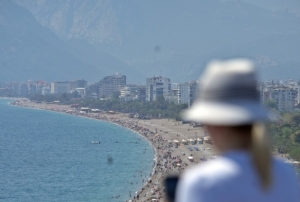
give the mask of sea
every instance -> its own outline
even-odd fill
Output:
[[[143,187],[144,181],[148,180],[153,167],[155,152],[148,141],[131,130],[112,123],[55,112],[20,107],[8,105],[11,100],[7,99],[0,99],[0,201],[11,202],[37,202],[68,201],[77,202],[86,201],[109,202],[126,201]],[[91,141],[100,141],[100,144],[92,144]]]

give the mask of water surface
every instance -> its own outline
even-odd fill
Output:
[[[80,117],[41,110],[37,110],[7,105],[8,100],[0,99],[0,118],[1,122],[0,129],[0,201],[12,202],[17,201],[97,201],[124,201],[129,199],[129,190],[133,194],[143,186],[142,178],[147,180],[152,169],[154,152],[151,146],[147,141],[130,130],[110,123]],[[101,144],[91,144],[91,141],[101,141]],[[119,198],[111,198],[119,195]]]

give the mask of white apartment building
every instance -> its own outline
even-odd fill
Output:
[[[169,95],[170,89],[171,91],[171,86],[170,79],[165,77],[161,77],[155,77],[147,78],[146,97],[146,101],[154,101],[156,100],[158,96],[165,96]]]
[[[47,87],[42,87],[41,95],[42,93],[42,95],[46,95],[51,93],[50,88],[51,87],[45,86]]]
[[[186,104],[190,107],[197,98],[198,94],[198,83],[195,81],[189,81],[191,82],[183,83],[178,85],[177,98],[177,103],[180,104]]]
[[[190,87],[189,83],[181,83],[183,84],[179,84],[178,87],[177,102],[179,104],[188,104],[189,102],[189,87]]]
[[[295,105],[297,104],[298,90],[290,88],[278,88],[274,89],[270,89],[269,92],[269,98],[270,100],[275,102],[277,105],[279,111],[289,111],[293,110]]]
[[[119,73],[116,73],[116,75],[108,76],[104,77],[103,79],[99,81],[99,97],[108,97],[112,95],[116,92],[120,92],[121,88],[123,88],[126,84],[126,76]]]
[[[119,97],[121,101],[130,101],[137,100],[143,102],[145,102],[146,94],[146,86],[142,85],[129,84],[121,88],[120,92],[120,96]]]
[[[135,93],[137,89],[137,87],[135,86],[126,86],[122,87],[120,91],[120,95],[119,97],[121,101],[131,101],[137,99],[136,97],[136,93]]]
[[[52,82],[51,85],[51,94],[58,94],[67,93],[71,93],[71,89],[70,82]]]
[[[261,103],[265,103],[269,101],[269,100],[275,102],[279,111],[289,111],[293,110],[295,106],[299,103],[299,97],[298,86],[288,86],[276,83],[269,83],[265,84],[260,84],[259,88],[260,92],[260,97]]]
[[[264,83],[261,83],[258,87],[258,88],[260,92],[260,99],[261,103],[265,103],[269,101],[271,101],[275,103],[276,104],[279,111],[289,111],[294,110],[295,104],[296,106],[299,102],[299,86],[296,82],[292,80],[284,81],[280,81],[280,82],[272,80]]]
[[[189,107],[196,101],[199,96],[199,82],[195,81],[191,81],[189,82],[190,84],[189,93],[190,97],[188,105]]]

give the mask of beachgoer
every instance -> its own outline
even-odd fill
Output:
[[[213,62],[209,65],[200,81],[200,87],[199,98],[192,107],[182,114],[185,119],[203,123],[214,144],[222,155],[215,160],[200,164],[190,169],[182,176],[177,187],[176,202],[237,202],[241,201],[246,202],[283,202],[287,201],[292,202],[300,202],[300,191],[297,177],[292,167],[271,155],[267,133],[266,135],[265,123],[268,119],[268,114],[264,108],[260,105],[260,96],[257,90],[257,77],[253,65],[250,61],[241,59],[218,62]]]

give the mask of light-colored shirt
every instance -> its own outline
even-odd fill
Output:
[[[251,160],[251,157],[249,153],[240,151],[234,151],[225,154],[215,160],[210,161],[206,163],[199,164],[188,170],[186,172],[182,177],[179,182],[176,193],[176,202],[300,202],[300,191],[298,178],[293,168],[280,160],[276,158],[273,158],[273,183],[271,188],[265,192],[261,187],[260,181]]]

